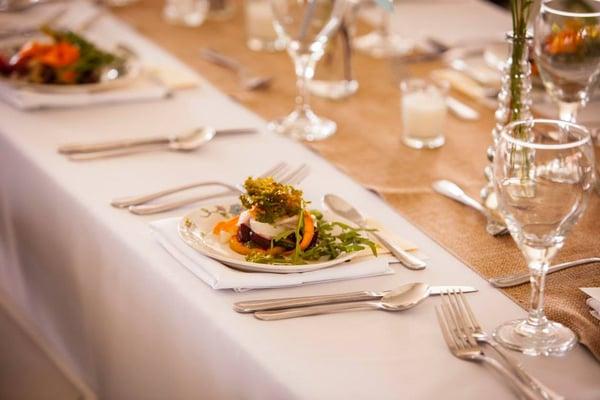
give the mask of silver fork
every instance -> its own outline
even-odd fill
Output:
[[[436,313],[441,330],[446,343],[452,354],[456,357],[463,360],[483,363],[489,365],[502,375],[512,386],[516,390],[520,397],[530,400],[538,400],[540,399],[528,386],[524,384],[501,363],[495,359],[484,354],[481,348],[474,338],[466,333],[459,322],[460,318],[452,304],[446,298],[441,307],[436,307]]]
[[[491,338],[483,329],[476,318],[467,300],[462,292],[450,292],[442,295],[442,297],[449,296],[457,306],[457,309],[460,314],[461,321],[464,321],[464,327],[468,335],[472,336],[477,342],[483,343],[489,345],[500,357],[506,366],[524,383],[528,385],[540,395],[543,399],[550,400],[559,400],[565,398],[558,394],[546,386],[530,375],[496,343]]]
[[[168,211],[191,204],[201,201],[221,197],[238,195],[242,193],[243,188],[227,185],[227,190],[213,194],[197,196],[187,198],[160,204],[145,204],[128,206],[128,210],[134,214],[139,215],[145,215],[159,213]],[[286,174],[288,167],[284,163],[284,168],[276,173],[275,176],[271,173],[262,174],[261,177],[271,176],[283,183],[290,184],[298,184],[308,175],[308,166],[304,164],[292,171]]]
[[[163,190],[145,195],[141,195],[131,196],[114,199],[111,201],[111,205],[118,208],[125,208],[131,206],[143,204],[156,199],[182,191],[200,187],[211,186],[217,186],[224,187],[234,192],[240,191],[240,188],[223,182],[215,181],[204,181],[200,182],[196,182]],[[259,176],[260,177],[273,176],[276,180],[287,167],[287,164],[283,162],[280,162]]]

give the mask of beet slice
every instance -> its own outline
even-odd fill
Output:
[[[245,224],[241,224],[238,229],[237,234],[237,238],[240,243],[247,243],[251,238],[251,232],[252,232],[249,226]]]

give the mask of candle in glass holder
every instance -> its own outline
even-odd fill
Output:
[[[403,143],[410,147],[418,149],[427,148],[436,148],[442,146],[445,140],[444,135],[444,125],[446,120],[447,110],[446,101],[448,86],[443,84],[438,84],[420,79],[411,79],[401,83],[402,96],[401,103],[403,128],[402,139]]]
[[[251,50],[258,51],[274,51],[283,50],[286,46],[278,36],[273,27],[273,14],[270,2],[269,0],[245,0],[245,17],[247,40],[247,45]]]

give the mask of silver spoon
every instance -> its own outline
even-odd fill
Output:
[[[323,202],[325,206],[335,213],[344,218],[363,228],[367,228],[367,219],[355,208],[340,197],[332,194],[326,194],[323,198]],[[381,234],[377,232],[371,232],[372,235],[385,247],[407,268],[415,270],[425,269],[426,263],[420,259],[393,244]]]
[[[205,60],[235,72],[238,76],[240,86],[245,90],[249,91],[268,88],[272,81],[272,77],[260,76],[253,74],[239,62],[212,49],[205,48],[200,51],[201,57]]]
[[[254,313],[255,317],[262,320],[277,320],[344,311],[352,311],[374,309],[389,311],[402,311],[413,307],[417,305],[429,296],[429,286],[424,283],[411,283],[402,286],[386,294],[379,301],[365,301],[312,306],[270,311],[259,311]]]
[[[101,150],[92,150],[81,145],[85,150],[81,151],[74,151],[75,144],[65,152],[64,148],[60,152],[67,155],[70,160],[79,161],[121,156],[143,152],[164,150],[173,151],[189,152],[198,149],[213,139],[216,133],[215,129],[210,127],[203,127],[195,130],[188,134],[172,137],[167,137],[150,139],[135,141],[121,141],[121,144],[126,143],[122,146],[115,146],[116,142],[91,145]]]
[[[484,215],[488,221],[486,229],[489,234],[496,236],[508,234],[509,232],[505,224],[489,210],[476,200],[465,193],[459,186],[452,182],[447,180],[437,180],[432,185],[433,189],[438,193],[450,198],[465,205],[474,209]]]

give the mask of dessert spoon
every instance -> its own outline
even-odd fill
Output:
[[[367,227],[367,219],[355,208],[340,197],[332,194],[326,194],[323,198],[323,202],[330,210],[355,224],[363,228]],[[426,263],[417,257],[405,251],[392,243],[381,234],[377,232],[370,232],[373,236],[399,260],[406,268],[414,270],[420,270],[426,268]]]
[[[363,301],[311,306],[269,311],[258,311],[254,313],[255,317],[262,320],[276,320],[323,314],[336,312],[366,310],[372,309],[388,311],[402,311],[414,307],[433,294],[429,286],[425,283],[418,282],[403,285],[398,288],[387,293],[377,301]]]

